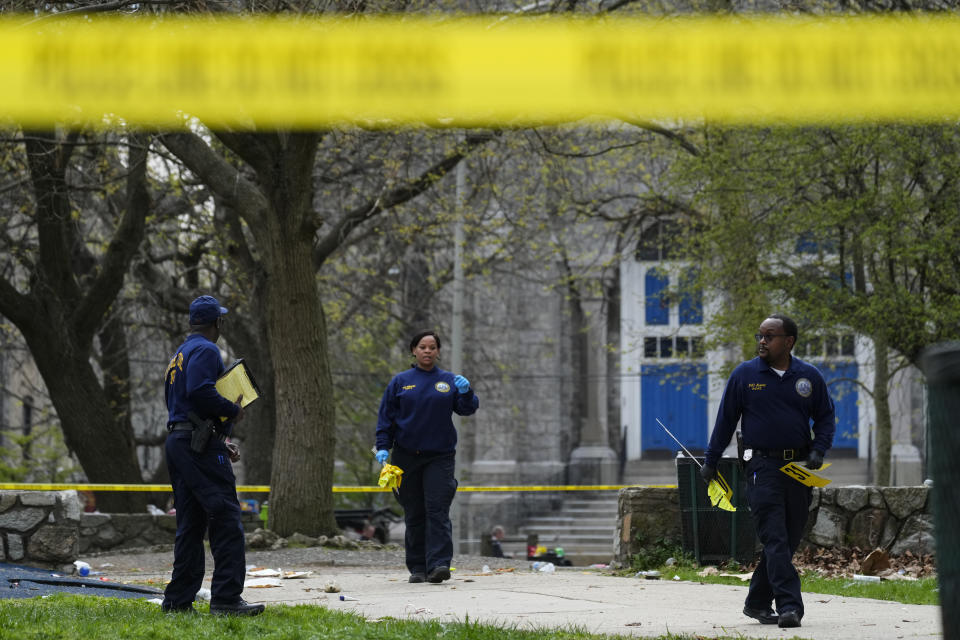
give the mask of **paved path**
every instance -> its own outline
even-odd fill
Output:
[[[762,625],[741,614],[746,587],[616,577],[576,569],[547,574],[524,571],[484,573],[457,571],[451,581],[440,585],[406,583],[407,575],[404,571],[372,572],[368,569],[341,568],[334,571],[316,571],[307,579],[283,580],[280,588],[247,589],[244,596],[251,601],[291,604],[306,603],[359,613],[372,621],[386,616],[403,619],[458,621],[466,619],[526,628],[577,628],[588,632],[644,636],[687,634],[703,637],[728,636],[756,638],[791,638],[796,636],[824,640],[915,638],[941,638],[939,607],[811,594],[805,594],[806,615],[801,629],[781,629],[775,625]],[[336,581],[345,595],[357,600],[339,601],[339,594],[322,592],[328,581]]]
[[[682,633],[709,639],[719,636],[751,638],[809,638],[817,640],[876,640],[941,638],[940,607],[805,593],[806,614],[801,629],[781,629],[775,625],[762,625],[741,614],[746,587],[618,577],[582,568],[565,568],[549,574],[531,572],[526,561],[462,556],[454,557],[455,571],[452,580],[438,585],[408,583],[400,551],[341,551],[319,548],[248,552],[247,563],[285,571],[311,571],[306,578],[280,580],[280,587],[247,588],[243,595],[250,602],[265,602],[269,608],[286,605],[311,604],[357,613],[373,621],[385,617],[418,620],[461,621],[467,619],[522,628],[575,628],[590,632],[643,637]],[[102,568],[112,580],[162,585],[170,576],[172,551],[95,557],[86,559],[97,568]],[[208,555],[205,585],[208,589],[213,561]],[[342,590],[336,594],[323,591],[332,581]],[[357,600],[339,600],[340,594]],[[484,564],[493,569],[484,574]]]

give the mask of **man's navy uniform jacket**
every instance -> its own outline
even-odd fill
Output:
[[[811,447],[823,454],[832,446],[835,429],[834,406],[822,374],[813,366],[791,355],[789,368],[781,378],[762,358],[758,357],[739,365],[730,376],[720,404],[716,421],[705,458],[705,464],[715,468],[724,449],[728,446],[739,419],[745,448],[770,450],[781,449],[795,449],[799,452],[808,452]],[[814,437],[811,445],[811,419]]]
[[[189,422],[188,412],[194,411],[200,419],[217,419],[217,428],[220,433],[229,436],[230,423],[221,425],[219,417],[234,418],[239,411],[238,405],[220,395],[215,388],[216,379],[224,373],[224,366],[218,346],[202,335],[195,333],[188,336],[169,363],[166,373],[165,397],[168,410],[168,425],[177,422]]]

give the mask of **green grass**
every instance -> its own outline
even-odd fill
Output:
[[[594,640],[626,637],[592,634],[573,628],[565,630],[548,629],[529,631],[508,627],[479,624],[468,620],[456,623],[408,621],[388,618],[373,623],[353,614],[330,610],[316,605],[270,606],[264,614],[249,618],[212,617],[206,606],[198,607],[202,615],[164,614],[157,605],[138,599],[106,598],[58,594],[47,598],[15,599],[0,599],[0,638],[24,640],[82,639],[87,640],[240,640],[244,639],[267,640],[396,640]],[[680,640],[692,636],[661,635],[659,640]]]
[[[803,592],[852,597],[859,597],[900,602],[906,604],[939,605],[938,587],[936,578],[925,578],[915,581],[884,581],[880,583],[856,583],[849,577],[823,577],[813,573],[801,574],[801,587]],[[659,570],[663,579],[672,579],[675,574],[683,580],[715,584],[739,585],[746,586],[750,583],[735,578],[697,575],[700,567],[686,566],[661,566]],[[720,572],[737,573],[736,569],[724,571]]]

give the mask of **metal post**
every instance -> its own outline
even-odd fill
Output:
[[[731,485],[733,506],[738,510],[728,514],[731,519],[730,537],[731,535],[731,548],[730,557],[738,561],[738,522],[740,510],[739,479],[739,460],[731,465]]]
[[[689,483],[691,491],[691,526],[694,544],[694,553],[697,564],[701,564],[701,554],[699,534],[698,517],[699,508],[697,499],[700,482],[699,481],[696,464],[688,465],[690,478]]]
[[[931,496],[932,500],[937,556],[937,567],[940,595],[943,638],[960,638],[960,607],[954,606],[960,599],[960,552],[956,544],[956,534],[960,527],[960,494],[955,488],[958,479],[957,462],[960,457],[960,431],[956,427],[956,418],[960,413],[960,341],[935,345],[922,353],[922,367],[927,379],[929,394],[931,452],[930,471],[933,484]]]
[[[453,306],[451,326],[451,349],[450,370],[455,374],[462,374],[463,329],[463,294],[464,290],[463,273],[463,249],[464,241],[463,216],[466,174],[465,163],[462,159],[457,165],[455,173],[454,245],[453,292]],[[455,498],[452,506],[453,542],[454,553],[460,553],[460,540],[463,534],[460,520],[461,510]],[[460,417],[454,414],[453,423],[459,432],[461,424]],[[458,135],[458,143],[463,144],[464,136],[462,132]]]

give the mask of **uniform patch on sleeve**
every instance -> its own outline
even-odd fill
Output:
[[[449,392],[451,389],[450,385],[444,381],[440,381],[435,384],[435,388],[438,392],[445,393]]]
[[[801,378],[796,381],[795,388],[798,394],[805,398],[810,396],[812,392],[812,384],[810,380],[806,378]]]

